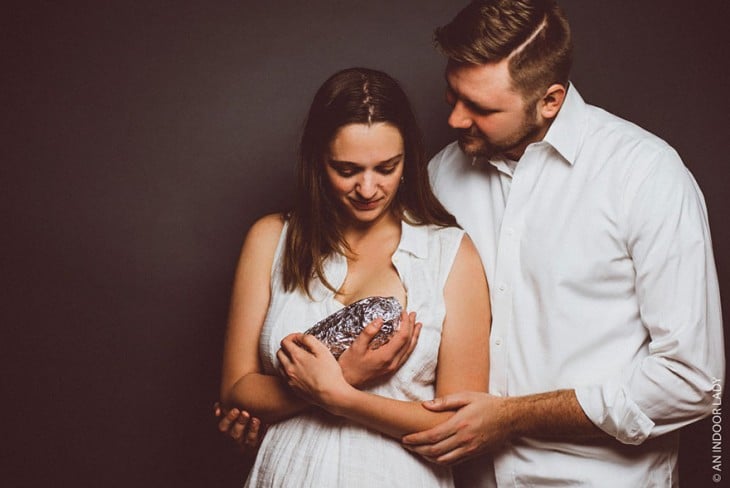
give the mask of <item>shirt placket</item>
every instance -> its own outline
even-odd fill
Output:
[[[406,298],[406,302],[404,305],[408,311],[411,304],[410,275],[410,261],[406,252],[402,251],[399,247],[391,258],[391,262],[396,270],[396,271],[405,290]]]
[[[503,186],[507,185],[506,198],[498,239],[494,283],[490,282],[493,320],[490,338],[492,373],[490,380],[490,391],[497,396],[510,395],[509,372],[508,364],[509,360],[510,341],[515,337],[513,331],[514,290],[519,274],[520,252],[520,242],[524,223],[525,209],[534,177],[532,169],[535,165],[526,152],[512,175],[501,169],[499,177]]]

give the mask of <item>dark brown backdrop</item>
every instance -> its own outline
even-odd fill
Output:
[[[216,398],[221,343],[232,274],[243,235],[256,216],[281,208],[289,201],[297,134],[314,90],[332,71],[358,64],[386,70],[401,80],[416,106],[432,154],[449,141],[442,78],[443,60],[431,46],[431,30],[451,18],[462,3],[430,0],[346,2],[332,0],[205,2],[152,0],[148,2],[19,2],[1,14],[2,91],[0,170],[2,307],[3,409],[2,478],[10,486],[239,486],[243,475],[238,456],[216,432],[209,408]],[[702,3],[616,0],[609,2],[563,1],[575,31],[576,57],[573,81],[587,100],[627,118],[669,140],[680,152],[706,193],[722,290],[728,295],[730,234],[724,222],[727,194],[726,142],[728,129],[727,2],[711,0]],[[686,429],[681,474],[686,486],[711,486],[710,422]]]

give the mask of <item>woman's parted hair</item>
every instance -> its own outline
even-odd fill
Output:
[[[572,44],[570,28],[564,12],[554,0],[473,0],[449,24],[436,29],[434,39],[436,44],[449,59],[458,64],[483,64],[499,62],[509,57],[509,71],[515,87],[528,99],[541,96],[551,84],[568,84],[572,62]]]
[[[413,224],[422,225],[457,226],[456,220],[441,204],[432,192],[428,178],[426,158],[421,134],[409,101],[398,82],[384,72],[365,68],[349,68],[336,73],[326,80],[315,95],[305,123],[300,145],[295,205],[287,215],[289,227],[284,249],[283,278],[285,290],[290,291],[298,288],[309,294],[309,286],[313,278],[319,278],[324,285],[335,291],[324,275],[323,263],[331,253],[350,253],[342,233],[344,219],[338,209],[341,204],[333,199],[326,180],[325,167],[331,143],[340,128],[350,124],[365,124],[386,123],[398,128],[403,139],[404,152],[403,181],[400,185],[392,205],[397,215]]]

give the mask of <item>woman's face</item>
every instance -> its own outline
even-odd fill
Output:
[[[403,172],[404,158],[404,144],[400,131],[395,127],[387,123],[376,123],[371,125],[355,123],[341,127],[336,133],[330,145],[328,158],[325,163],[326,175],[333,194],[344,210],[357,224],[373,223],[388,212],[398,189]]]

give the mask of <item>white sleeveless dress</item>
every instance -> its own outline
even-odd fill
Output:
[[[312,410],[273,425],[267,431],[245,487],[303,488],[446,487],[453,487],[451,470],[427,462],[403,448],[397,440],[342,418],[333,416],[319,409]],[[464,232],[456,228],[441,228],[434,226],[413,226],[403,221],[401,239],[392,259],[407,292],[408,299],[407,310],[417,312],[417,320],[423,324],[416,348],[406,363],[388,381],[369,390],[378,395],[406,401],[432,399],[435,394],[435,372],[445,311],[443,289]],[[259,350],[266,374],[278,374],[278,361],[276,357],[281,339],[292,332],[300,332],[344,306],[334,299],[334,293],[316,280],[311,285],[313,300],[300,291],[285,292],[282,285],[281,264],[287,226],[285,224],[276,252],[272,269],[271,301],[261,334]],[[325,277],[338,290],[347,275],[347,263],[345,257],[336,255],[325,262]]]

